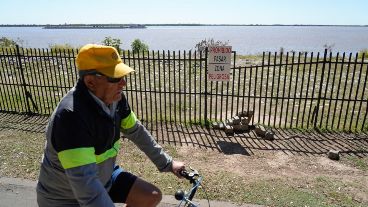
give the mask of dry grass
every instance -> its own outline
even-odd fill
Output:
[[[305,135],[297,137],[289,136],[284,136],[279,131],[274,142],[265,142],[256,137],[252,133],[231,137],[212,136],[213,140],[205,138],[205,134],[198,129],[180,132],[169,128],[164,128],[153,132],[158,136],[158,140],[172,156],[199,170],[204,177],[204,184],[210,199],[231,201],[239,203],[250,203],[274,206],[368,206],[368,164],[367,147],[368,139],[367,135],[357,135],[356,140],[344,134],[346,143],[330,137],[325,139]],[[46,120],[16,117],[12,119],[7,115],[0,120],[0,176],[33,179],[37,179],[44,141],[43,131]],[[118,163],[126,169],[159,186],[165,194],[173,194],[179,188],[188,188],[189,184],[169,173],[159,173],[150,161],[130,141],[122,140],[123,147],[118,158]],[[352,149],[357,153],[343,153],[340,161],[333,161],[326,158],[324,151],[331,146],[339,146],[344,145],[344,149]],[[198,191],[198,198],[204,198],[203,188]],[[186,140],[179,140],[170,133],[175,133]]]

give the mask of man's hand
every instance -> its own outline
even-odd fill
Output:
[[[181,171],[184,170],[185,170],[185,166],[184,162],[177,161],[173,160],[172,163],[172,171],[177,177],[182,178],[182,176],[180,174]]]

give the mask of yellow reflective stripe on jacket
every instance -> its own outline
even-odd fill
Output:
[[[137,120],[136,116],[132,110],[131,113],[125,118],[121,121],[121,125],[120,125],[122,129],[127,129],[131,128],[135,125]]]
[[[99,155],[96,155],[96,163],[98,164],[110,158],[112,158],[116,156],[117,156],[117,154],[120,148],[121,144],[120,145],[120,140],[119,140],[115,142],[113,148],[110,149]]]
[[[58,157],[60,161],[63,168],[66,169],[85,165],[96,162],[95,151],[96,150],[92,147],[87,147],[89,148],[82,148],[70,149],[62,151],[58,153]]]
[[[121,140],[117,140],[114,144],[113,148],[110,149],[99,155],[95,155],[95,151],[93,147],[85,148],[81,148],[65,150],[58,153],[58,157],[64,169],[68,169],[71,168],[85,165],[93,163],[97,163],[97,164],[101,163],[110,158],[116,157],[121,146],[120,141]]]

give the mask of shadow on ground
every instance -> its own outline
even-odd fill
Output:
[[[226,135],[223,131],[210,129],[195,125],[187,126],[180,124],[155,122],[145,123],[144,124],[156,138],[159,143],[177,146],[189,146],[218,151],[227,154],[239,154],[248,156],[252,155],[257,151],[281,151],[287,154],[309,156],[325,154],[330,150],[339,150],[341,154],[355,155],[361,157],[368,156],[368,134],[364,133],[360,134],[327,132],[321,133],[316,131],[308,132],[303,132],[296,130],[274,129],[275,137],[274,141],[265,140],[259,137],[252,131],[231,136]],[[0,132],[4,130],[17,130],[34,133],[44,133],[48,118],[45,116],[33,116],[4,113],[0,113]]]

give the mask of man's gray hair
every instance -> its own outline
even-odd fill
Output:
[[[92,70],[79,70],[79,79],[83,79],[84,77],[84,76],[88,75],[92,75],[98,73],[95,69],[90,69]]]

